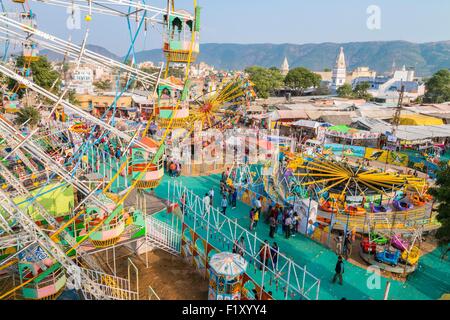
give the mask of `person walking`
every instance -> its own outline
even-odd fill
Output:
[[[272,238],[274,238],[275,233],[277,225],[277,221],[276,220],[272,215],[269,220],[269,224],[270,228],[269,236]]]
[[[231,202],[232,208],[232,209],[236,209],[237,201],[238,191],[237,193],[237,188],[233,188],[232,199],[232,204]]]
[[[241,237],[239,241],[239,243],[238,254],[239,254],[243,257],[244,257],[245,247],[245,241],[244,237]]]
[[[208,195],[209,193],[210,200],[210,204],[213,205],[214,203],[214,193],[215,195],[214,190],[214,189],[212,186],[211,189],[210,188]]]
[[[225,216],[226,215],[227,205],[228,207],[228,202],[226,196],[224,195],[221,201],[221,204],[222,212]]]
[[[256,198],[255,203],[255,208],[258,213],[258,214],[262,214],[261,213],[262,204],[261,203],[262,197],[258,198]]]
[[[292,218],[288,215],[285,220],[284,225],[285,223],[285,235],[286,239],[289,239],[291,235],[292,222]]]
[[[208,212],[209,214],[210,206],[210,198],[208,194],[209,193],[206,193],[203,199],[204,213],[205,216]]]
[[[280,207],[278,208],[277,217],[277,222],[278,228],[277,232],[278,234],[283,235],[284,231],[283,216],[283,211],[282,207]]]
[[[222,174],[221,178],[221,182],[226,183],[227,177],[225,170]]]
[[[277,261],[279,252],[279,248],[277,242],[274,242],[272,247],[271,249],[272,263],[272,267],[276,272],[277,266]]]
[[[343,283],[343,278],[342,276],[344,272],[344,265],[342,256],[339,256],[335,268],[335,274],[333,278],[333,284],[335,283],[338,278],[339,280],[340,285],[344,284]]]
[[[249,227],[250,231],[253,231],[254,222],[255,210],[256,209],[252,208],[249,213],[250,219],[250,225]]]
[[[346,236],[344,242],[344,250],[345,258],[347,261],[350,255],[351,255],[352,249],[352,235],[350,231],[349,231]]]
[[[256,228],[258,224],[259,218],[259,211],[257,210],[255,210],[253,220],[254,221],[253,224],[253,228]]]
[[[239,247],[238,240],[235,240],[234,245],[233,243],[232,253],[234,254],[238,254],[239,250]]]
[[[263,244],[261,244],[259,255],[260,257],[260,262],[259,269],[262,270],[264,265],[266,268],[269,263],[270,257],[270,251],[269,244],[267,240],[265,240]]]

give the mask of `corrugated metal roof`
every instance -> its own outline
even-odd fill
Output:
[[[271,120],[276,121],[284,119],[308,119],[308,117],[307,113],[303,110],[276,110],[278,111],[274,111],[271,115]]]
[[[349,125],[353,122],[352,118],[348,115],[338,115],[334,114],[336,115],[324,115],[320,117],[320,121],[321,119],[323,123],[324,122],[330,123],[334,125]]]

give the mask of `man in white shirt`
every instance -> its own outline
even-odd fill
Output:
[[[209,213],[210,207],[210,198],[208,194],[209,193],[206,193],[203,199],[204,213],[205,214]]]
[[[259,214],[261,214],[261,210],[262,206],[260,199],[257,198],[255,201],[255,205],[256,209],[257,210]]]
[[[210,204],[213,205],[214,201],[214,190],[212,186],[210,190],[209,189]]]

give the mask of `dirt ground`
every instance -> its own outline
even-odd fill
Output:
[[[146,258],[145,254],[138,256],[134,254],[125,247],[120,247],[116,249],[116,268],[117,276],[128,278],[128,257],[135,264],[139,271],[139,299],[144,300],[149,300],[149,286],[151,286],[161,300],[207,300],[208,286],[208,281],[199,274],[194,267],[189,265],[180,257],[176,257],[164,251],[157,249],[148,253],[148,269],[146,266]],[[131,276],[132,288],[136,287],[135,274],[131,270]],[[113,269],[113,263],[111,257],[111,253],[109,253],[109,265]],[[106,257],[103,253],[100,259],[104,262]]]

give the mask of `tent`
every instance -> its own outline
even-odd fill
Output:
[[[400,125],[413,125],[417,126],[432,125],[443,125],[444,123],[442,119],[437,118],[418,114],[411,114],[407,115],[404,115],[400,117]]]

